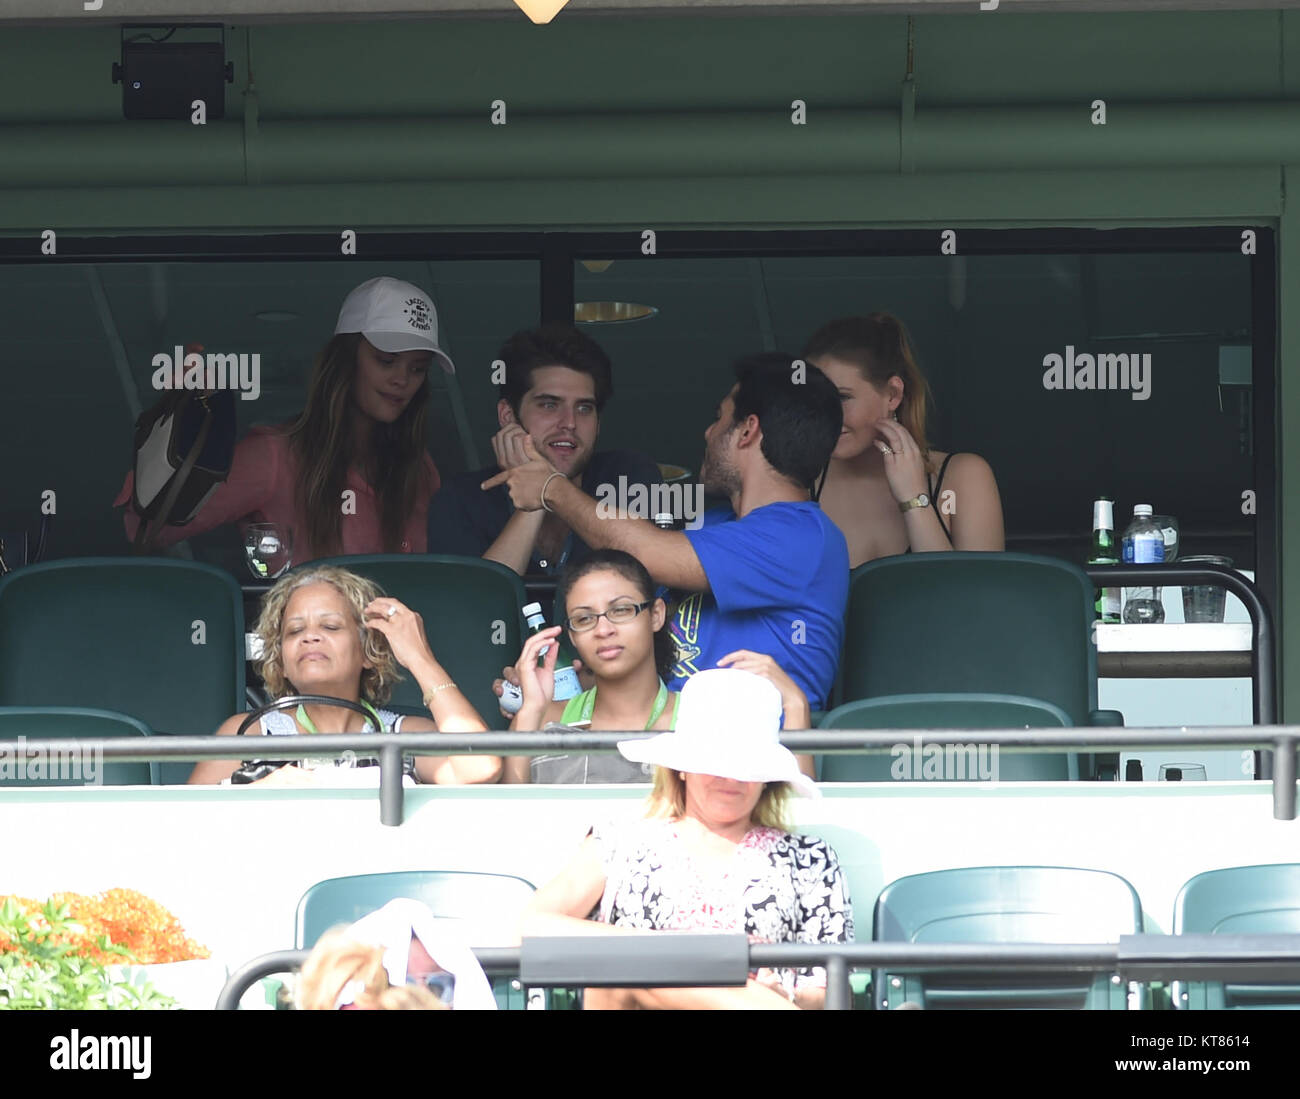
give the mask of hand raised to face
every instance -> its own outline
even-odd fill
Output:
[[[518,510],[533,511],[543,508],[542,491],[549,478],[558,472],[538,451],[531,437],[524,434],[522,442],[525,462],[507,469],[482,483],[481,488],[486,491],[504,483],[507,487],[513,504]]]
[[[886,478],[895,501],[901,504],[927,491],[927,482],[924,456],[912,436],[903,425],[894,420],[886,418],[876,422],[878,437],[874,444],[882,453]]]
[[[366,626],[384,635],[392,649],[394,657],[400,664],[409,669],[417,661],[431,654],[421,615],[394,598],[386,596],[369,602],[364,611],[364,621]]]
[[[503,426],[493,437],[491,442],[498,467],[503,470],[508,470],[524,464],[529,460],[525,447],[525,440],[529,438],[528,434],[522,426],[516,422],[510,422]]]

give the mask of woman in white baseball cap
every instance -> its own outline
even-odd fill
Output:
[[[335,554],[424,553],[427,547],[427,503],[440,486],[440,477],[426,446],[430,370],[435,362],[450,374],[454,365],[439,345],[437,310],[428,295],[414,284],[383,276],[356,286],[344,299],[333,335],[317,357],[304,410],[290,423],[252,428],[235,447],[228,475],[185,525],[163,526],[150,535],[150,545],[165,546],[229,523],[273,523],[291,534],[293,563]],[[129,474],[115,505],[126,505],[133,500],[134,474]],[[124,513],[128,538],[134,538],[141,520],[131,507]]]
[[[790,793],[818,797],[818,790],[779,741],[781,695],[772,682],[752,672],[732,668],[700,671],[683,686],[675,731],[619,744],[626,759],[656,764],[654,787],[643,818],[593,828],[567,869],[536,893],[525,914],[524,935],[666,931],[739,932],[759,942],[840,942],[852,939],[853,927],[846,882],[833,849],[823,840],[790,832],[785,810]],[[825,993],[825,971],[813,969],[753,972],[745,989],[652,989],[586,990],[587,1007],[821,1007]]]

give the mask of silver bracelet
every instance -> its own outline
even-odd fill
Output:
[[[546,490],[553,478],[565,476],[561,473],[556,471],[549,475],[543,485],[539,495],[542,508],[549,513],[554,513],[553,509],[547,504],[545,497]]]

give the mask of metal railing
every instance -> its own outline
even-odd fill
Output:
[[[1255,983],[1300,983],[1300,935],[1122,935],[1116,944],[892,943],[751,944],[745,935],[698,935],[673,933],[636,936],[525,938],[521,947],[475,948],[474,953],[488,976],[517,975],[525,987],[741,987],[757,968],[826,968],[826,1009],[851,1009],[850,971],[866,968],[889,971],[1039,974],[1108,973],[1121,983],[1181,980],[1240,980]],[[265,976],[298,970],[310,951],[276,951],[251,960],[230,975],[215,1004],[218,1010],[235,1010],[247,989]]]
[[[899,747],[977,743],[1020,751],[1161,750],[1176,745],[1275,751],[1275,769],[1271,780],[1275,819],[1292,821],[1296,816],[1296,756],[1300,725],[1187,728],[1074,727],[1049,729],[847,730],[816,730],[784,732],[780,741],[794,752],[843,754],[891,752]],[[623,732],[540,732],[333,734],[276,737],[272,753],[276,759],[353,756],[378,759],[380,814],[383,825],[399,826],[404,816],[403,766],[405,756],[582,754],[617,751],[617,742],[657,735],[643,730]],[[46,756],[117,761],[245,759],[258,758],[257,738],[218,736],[167,736],[143,738],[82,738],[0,741],[0,757],[17,758],[37,744]]]

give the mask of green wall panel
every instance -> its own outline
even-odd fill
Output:
[[[1300,219],[1286,204],[1280,160],[1300,160],[1300,129],[1291,105],[1250,112],[1253,101],[1282,101],[1300,91],[1300,15],[1291,11],[1022,15],[1001,11],[915,18],[915,174],[899,174],[895,153],[909,20],[899,15],[853,15],[562,19],[547,28],[492,19],[232,27],[227,35],[237,83],[227,87],[228,122],[203,130],[173,123],[124,123],[109,69],[118,52],[118,29],[108,25],[55,29],[7,26],[0,38],[0,182],[0,235],[32,237],[47,227],[64,233],[459,228],[642,228],[1273,224],[1280,224],[1279,469],[1284,484],[1300,483],[1300,453],[1286,442],[1300,431],[1300,387],[1293,381],[1300,352]],[[1280,606],[1284,688],[1300,701],[1300,599]],[[1281,492],[1282,593],[1300,589],[1300,512]],[[502,98],[515,125],[497,152],[483,151],[490,103]],[[448,145],[445,157],[427,145],[443,118],[485,128]],[[1088,103],[1105,98],[1114,130],[1087,124]],[[256,85],[257,128],[242,129],[249,71]],[[807,101],[810,126],[789,126],[790,100]],[[376,124],[365,139],[330,120]],[[248,171],[284,178],[292,183],[245,184]],[[1204,128],[1194,113],[1161,110],[1207,103]],[[997,107],[986,116],[935,113]],[[880,113],[826,118],[831,109]],[[1080,143],[1097,138],[1095,165]],[[772,112],[770,130],[747,113]],[[1058,107],[1036,118],[1014,111]]]

